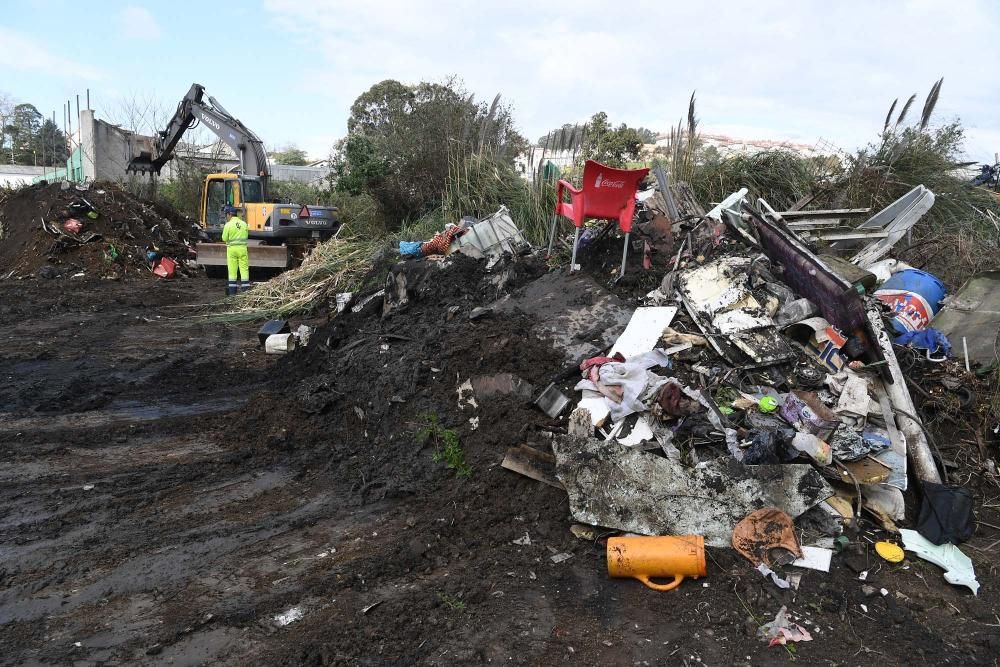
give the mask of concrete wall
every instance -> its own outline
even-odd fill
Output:
[[[321,185],[323,181],[331,171],[329,167],[320,167],[298,166],[271,164],[272,177],[274,180],[293,181],[316,185]]]
[[[79,146],[67,162],[67,166],[55,178],[68,178],[74,181],[91,181],[102,180],[117,181],[138,180],[145,177],[125,171],[132,157],[144,152],[152,154],[154,138],[133,133],[97,119],[93,110],[84,109],[79,114]],[[210,158],[198,156],[176,158],[166,164],[160,176],[161,181],[170,181],[177,176],[177,158],[193,161],[203,170],[217,172],[235,171],[240,162],[228,155]],[[271,164],[272,176],[275,180],[285,180],[320,185],[330,172],[330,167],[291,166]]]
[[[41,178],[46,170],[51,174],[56,170],[54,168],[50,168],[29,166],[0,164],[0,186],[13,187],[30,184],[35,182],[36,178]]]
[[[142,152],[152,153],[153,137],[135,134],[95,118],[94,111],[85,109],[80,112],[80,148],[82,152],[82,178],[88,181],[103,180],[120,181],[129,178],[126,168],[132,157]]]

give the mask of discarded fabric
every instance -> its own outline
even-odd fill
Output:
[[[774,508],[765,508],[753,512],[748,515],[734,527],[732,537],[732,546],[742,555],[756,565],[761,563],[773,565],[771,550],[782,548],[800,559],[804,556],[798,543],[792,518],[786,513]]]
[[[399,241],[399,252],[402,257],[417,257],[421,256],[421,248],[422,242]]]
[[[908,331],[895,338],[893,342],[898,345],[908,346],[928,351],[927,355],[941,358],[952,356],[952,346],[947,336],[937,329],[931,328],[926,328],[918,331]]]
[[[604,395],[608,400],[608,406],[612,419],[616,422],[635,412],[643,412],[650,407],[660,387],[667,382],[667,378],[651,373],[648,369],[658,366],[670,367],[670,358],[661,350],[654,350],[633,357],[623,362],[607,362],[599,365],[597,382],[591,380],[590,368],[586,370],[587,377],[578,383],[574,389],[596,391]]]

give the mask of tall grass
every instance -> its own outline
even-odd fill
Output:
[[[878,211],[917,185],[926,185],[935,195],[935,204],[911,231],[911,243],[902,242],[895,247],[895,254],[900,258],[933,273],[950,285],[957,286],[976,272],[998,266],[1000,230],[990,214],[1000,214],[1000,206],[994,194],[986,189],[972,185],[959,168],[969,163],[962,162],[964,131],[957,121],[935,128],[926,127],[926,110],[917,125],[900,129],[895,127],[883,132],[878,143],[874,143],[849,157],[844,173],[822,202],[835,206],[869,206]]]
[[[699,120],[696,114],[696,97],[693,91],[689,101],[686,119],[679,120],[676,127],[671,127],[668,136],[666,146],[660,150],[665,156],[665,166],[674,182],[681,181],[690,183],[694,180],[699,167],[699,151],[701,144],[698,128]]]
[[[312,312],[333,301],[337,293],[358,290],[364,285],[379,258],[387,254],[397,256],[399,240],[421,240],[430,238],[444,226],[442,216],[436,212],[402,228],[398,232],[376,236],[359,234],[348,226],[338,238],[318,244],[304,260],[301,265],[226,301],[212,318],[223,321],[234,322],[287,317]],[[377,276],[376,281],[385,277]]]
[[[534,185],[523,179],[510,165],[489,154],[479,154],[465,157],[452,158],[444,196],[442,210],[447,220],[456,222],[464,215],[484,217],[495,212],[503,205],[509,209],[512,219],[530,241],[537,244],[543,243],[546,238],[555,200],[554,188],[551,183],[543,180]]]
[[[839,161],[822,158],[805,158],[796,152],[785,149],[774,149],[753,153],[740,153],[699,161],[690,169],[686,179],[702,203],[717,202],[743,187],[748,188],[752,197],[763,198],[770,204],[781,209],[787,208],[804,196],[813,192],[824,182],[836,177],[841,169]]]

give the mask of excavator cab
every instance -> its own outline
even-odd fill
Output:
[[[262,183],[258,178],[230,173],[207,174],[202,190],[201,203],[201,224],[212,241],[219,241],[226,219],[223,209],[227,205],[236,207],[241,217],[248,223],[251,245],[249,255],[251,268],[284,269],[289,265],[288,247],[268,240],[272,212],[275,205],[264,203]],[[226,265],[225,245],[217,243],[198,244],[198,263],[219,272]]]
[[[233,206],[240,210],[240,214],[247,222],[252,236],[266,230],[273,205],[264,204],[262,183],[257,178],[228,173],[207,175],[202,192],[201,213],[201,225],[212,236],[219,235],[226,221],[223,210],[226,205]]]

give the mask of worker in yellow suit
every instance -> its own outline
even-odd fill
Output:
[[[227,205],[224,209],[227,219],[222,231],[222,241],[226,243],[227,249],[228,282],[227,291],[227,297],[249,289],[249,262],[247,249],[248,229],[247,223],[239,217],[238,211],[235,207]]]

